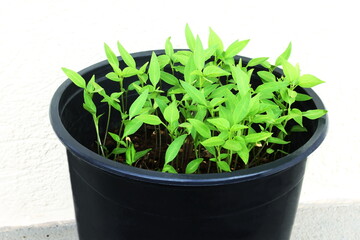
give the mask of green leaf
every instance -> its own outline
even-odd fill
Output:
[[[179,127],[184,128],[186,128],[187,132],[190,134],[192,129],[192,125],[190,123],[186,122],[182,123],[179,125]]]
[[[212,99],[217,98],[221,98],[227,95],[228,91],[232,89],[233,85],[229,84],[216,88],[210,95],[209,98]]]
[[[268,140],[269,143],[282,144],[286,144],[290,143],[290,141],[286,141],[282,139],[273,137],[270,137]]]
[[[134,81],[136,82],[131,83],[128,88],[129,91],[135,90],[139,93],[143,92],[145,89],[145,87],[143,88],[138,85],[140,82],[138,81]]]
[[[250,92],[249,92],[241,98],[241,101],[236,104],[233,115],[233,119],[235,124],[237,124],[239,123],[247,116],[250,109],[250,98],[251,100]]]
[[[143,122],[144,123],[151,125],[160,125],[162,122],[158,116],[154,115],[147,114],[143,114],[138,116],[134,119],[137,119]]]
[[[187,174],[191,174],[197,171],[199,167],[203,160],[203,158],[198,158],[196,159],[195,159],[189,162],[186,167],[185,173]]]
[[[168,37],[165,44],[165,51],[166,55],[168,55],[171,59],[174,53],[174,51],[171,41],[170,42],[171,37]]]
[[[180,116],[177,107],[177,103],[174,101],[166,107],[163,114],[166,121],[169,123],[177,122],[178,121]]]
[[[155,53],[153,51],[152,54],[149,67],[149,77],[151,82],[153,86],[156,86],[160,79],[160,67],[158,59]]]
[[[121,44],[120,42],[117,42],[118,49],[123,60],[128,67],[136,68],[136,63],[134,59],[125,49]]]
[[[324,81],[320,80],[320,79],[310,74],[305,74],[301,76],[299,80],[299,86],[305,88],[311,88],[322,83],[324,83]]]
[[[96,110],[96,105],[94,103],[92,99],[92,94],[91,94],[86,91],[84,91],[83,94],[84,98],[84,102],[83,106],[85,110],[86,110],[92,114],[96,114],[97,108]]]
[[[226,141],[222,138],[217,136],[216,137],[212,137],[201,142],[201,144],[205,147],[211,147],[223,145],[225,142]]]
[[[118,143],[121,142],[120,136],[117,134],[113,134],[115,133],[108,132],[108,133],[113,139],[114,140]]]
[[[257,73],[262,80],[266,82],[275,82],[276,80],[276,78],[274,74],[270,72],[266,71],[261,71],[257,72]]]
[[[175,173],[176,175],[177,172],[173,166],[169,165],[165,165],[162,170],[162,172]]]
[[[196,106],[197,110],[197,112],[194,118],[202,122],[204,122],[204,118],[206,117],[208,110],[205,106],[199,105],[200,106]]]
[[[86,88],[86,82],[82,76],[76,72],[66,68],[62,68],[63,71],[72,82],[77,86],[84,89]]]
[[[203,69],[203,74],[207,77],[217,77],[226,76],[230,75],[230,73],[226,71],[219,67],[211,65],[208,66]]]
[[[240,151],[237,152],[237,153],[241,159],[242,159],[245,164],[248,164],[249,158],[249,149],[248,149],[244,138],[239,136],[235,137],[235,139],[240,143],[241,147]]]
[[[205,106],[199,105],[200,106],[196,106],[197,110],[197,112],[195,116],[195,119],[200,120],[198,121],[204,122],[204,118],[205,118],[208,111],[208,110]]]
[[[241,150],[241,143],[239,141],[235,140],[228,139],[230,140],[227,140],[223,146],[223,148],[233,151],[237,152]]]
[[[133,119],[125,123],[125,128],[123,134],[123,138],[127,136],[131,135],[136,132],[137,132],[140,127],[142,126],[143,122],[135,118],[136,119]]]
[[[297,92],[293,90],[289,89],[287,89],[288,96],[293,99],[295,99],[297,95]]]
[[[271,148],[267,148],[266,151],[266,153],[271,154],[275,152],[275,150]]]
[[[204,66],[205,59],[204,55],[204,51],[202,43],[198,35],[195,42],[194,56],[193,54],[194,59],[194,63],[197,69],[198,70],[202,70]]]
[[[187,44],[190,50],[194,51],[195,47],[195,39],[193,34],[188,24],[186,24],[185,31],[185,35]]]
[[[231,58],[238,54],[239,52],[245,48],[249,41],[250,40],[246,40],[240,41],[237,40],[231,44],[226,50],[224,55],[226,59],[227,58]]]
[[[291,64],[286,60],[283,60],[282,63],[283,71],[286,78],[289,81],[295,85],[298,84],[300,76],[300,70],[298,66],[296,66],[296,67]]]
[[[156,58],[158,58],[159,66],[160,69],[162,69],[167,65],[170,63],[170,59],[169,56],[165,55],[160,55]]]
[[[131,67],[128,67],[124,68],[122,73],[123,75],[123,77],[129,77],[134,76],[140,73],[138,69]]]
[[[164,115],[164,111],[167,106],[168,101],[169,102],[168,98],[167,98],[164,96],[157,96],[155,99],[156,106],[157,105],[160,109],[161,111]]]
[[[228,120],[224,118],[211,118],[213,119],[208,119],[206,120],[215,126],[215,127],[221,131],[225,130],[229,130],[230,126],[230,124]]]
[[[276,124],[275,127],[276,127],[281,131],[286,134],[287,134],[287,132],[284,127],[284,126],[280,124]]]
[[[182,81],[180,81],[180,82],[182,86],[193,101],[199,104],[201,104],[205,106],[207,105],[207,102],[203,93],[199,90],[193,86],[186,82]]]
[[[251,67],[256,66],[261,64],[269,59],[268,57],[261,57],[257,58],[254,58],[249,61],[247,65],[247,67]]]
[[[298,101],[307,101],[312,99],[312,97],[306,94],[299,93],[298,92],[295,100]]]
[[[223,161],[218,161],[216,162],[218,167],[223,171],[227,172],[231,172],[230,166],[229,166],[227,162]]]
[[[148,95],[148,90],[145,90],[144,92],[139,95],[137,99],[133,102],[129,109],[129,117],[130,119],[139,114],[145,103],[147,99]]]
[[[307,132],[307,129],[305,127],[298,125],[296,125],[292,127],[290,131],[291,132]]]
[[[111,80],[116,82],[120,82],[121,81],[121,77],[120,79],[117,74],[113,72],[109,72],[111,73],[106,74],[106,78],[110,79]]]
[[[313,120],[317,119],[321,117],[327,113],[327,110],[320,109],[316,109],[314,110],[309,110],[307,111],[302,113],[304,117],[308,118],[309,119]]]
[[[115,100],[119,102],[119,99],[118,101],[119,97],[124,93],[122,92],[114,92],[109,96],[114,100]]]
[[[203,91],[204,91],[204,95],[205,97],[209,96],[212,92],[220,86],[220,84],[216,83],[212,83],[212,84],[204,86]]]
[[[193,54],[190,52],[188,51],[178,51],[173,54],[173,58],[175,62],[179,62],[184,66],[188,63],[189,59],[189,57]],[[190,53],[192,54],[188,54]]]
[[[235,132],[245,129],[249,128],[249,127],[245,125],[235,124],[232,126],[231,126],[230,130],[231,132]]]
[[[281,94],[281,98],[287,103],[291,105],[291,104],[295,102],[297,94],[297,92],[290,89],[281,89],[280,94]]]
[[[221,54],[222,53],[224,48],[223,43],[219,36],[210,28],[209,30],[208,47],[216,46],[216,51],[217,55]]]
[[[165,165],[166,165],[175,159],[187,136],[188,135],[182,135],[178,137],[177,137],[169,146],[166,151],[165,156]]]
[[[290,56],[292,47],[292,43],[290,42],[287,48],[277,59],[275,65],[278,66],[282,65],[282,64],[284,60],[288,60]]]
[[[249,105],[249,111],[248,115],[251,116],[253,116],[257,114],[258,112],[259,114],[261,104],[260,103],[260,98],[259,94],[257,94],[253,97],[251,97]]]
[[[179,80],[173,75],[169,73],[162,71],[160,73],[160,78],[165,82],[171,85],[179,85]]]
[[[148,76],[148,74],[144,73],[140,74],[139,73],[138,77],[141,83],[146,84],[147,84]],[[132,84],[129,85],[129,86],[130,87]],[[130,90],[130,89],[131,88],[127,89]]]
[[[145,73],[148,65],[150,63],[148,62],[147,62],[141,66],[139,70],[140,72]]]
[[[126,162],[128,165],[132,165],[135,161],[135,157],[136,151],[133,144],[131,143],[129,147],[126,150],[125,154],[126,158]]]
[[[95,76],[93,75],[90,80],[87,84],[86,91],[91,94],[96,93],[104,94],[106,95],[104,90],[100,85],[95,82]]]
[[[150,148],[139,152],[137,152],[135,154],[134,161],[136,161],[147,154],[147,153],[153,149]]]
[[[205,61],[209,60],[212,56],[215,56],[216,48],[216,46],[212,46],[204,50],[204,57]]]
[[[282,117],[277,117],[279,118],[275,119],[274,124],[277,125],[275,124],[280,124],[287,120],[288,118],[288,116],[280,116]],[[270,114],[274,117],[276,116],[274,114]]]
[[[117,148],[113,149],[114,150],[110,153],[116,155],[125,153],[127,149],[125,148]]]
[[[303,126],[302,122],[303,114],[299,109],[294,108],[292,109],[291,109],[288,115],[289,119],[294,119],[299,125]]]
[[[229,108],[222,106],[220,106],[218,107],[219,111],[219,117],[227,119],[230,121],[230,125],[234,124],[233,123],[232,120],[233,122],[233,113]]]
[[[119,66],[119,62],[116,55],[115,54],[111,49],[106,43],[104,43],[104,47],[107,58],[109,63],[113,68],[116,67],[118,68]]]
[[[226,101],[228,99],[222,98],[216,97],[218,98],[214,98],[210,101],[210,105],[213,109],[214,108],[220,105]]]
[[[197,77],[198,76],[192,73],[196,70],[197,70],[196,66],[194,62],[194,58],[195,57],[191,56],[188,61],[186,65],[185,66],[183,71],[184,77],[185,82],[189,83],[193,83]]]
[[[255,91],[257,93],[265,94],[271,92],[269,93],[273,92],[278,91],[287,87],[288,85],[288,83],[286,82],[267,82],[258,86]]]
[[[274,119],[271,115],[267,114],[266,115],[260,114],[262,115],[255,115],[252,120],[255,123],[267,123],[272,124],[274,123]]]
[[[231,66],[231,69],[232,75],[239,91],[241,96],[244,96],[250,89],[249,82],[250,84],[250,76],[239,67]]]
[[[249,134],[246,136],[245,137],[245,141],[248,143],[256,143],[260,141],[268,139],[270,136],[271,138],[272,133],[268,132],[262,132],[258,133],[253,133]]]
[[[258,113],[261,113],[273,110],[274,109],[279,109],[279,107],[276,103],[271,100],[269,100],[263,99],[260,104]]]
[[[196,119],[191,119],[189,118],[188,120],[190,123],[199,134],[205,138],[210,138],[211,136],[211,132],[208,126],[204,123],[203,122]]]
[[[227,131],[222,131],[224,132],[219,132],[221,133],[217,136],[225,140],[229,138],[229,132]]]

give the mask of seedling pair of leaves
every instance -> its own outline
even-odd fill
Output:
[[[108,45],[104,46],[108,61],[113,70],[106,75],[108,79],[119,83],[119,91],[108,95],[93,77],[87,82],[77,72],[64,68],[62,69],[72,82],[84,90],[84,109],[92,115],[97,137],[99,153],[106,157],[115,159],[119,155],[124,154],[127,165],[135,165],[153,149],[137,150],[133,142],[133,136],[142,128],[147,129],[146,125],[151,125],[156,137],[156,149],[161,149],[163,144],[168,144],[165,153],[159,155],[156,161],[161,162],[161,166],[154,170],[173,173],[187,173],[228,172],[253,165],[264,157],[270,159],[279,152],[284,153],[282,146],[287,145],[286,136],[293,132],[307,131],[303,123],[303,117],[314,120],[326,114],[326,110],[318,109],[303,111],[292,106],[295,102],[311,100],[311,96],[298,92],[299,87],[309,88],[324,82],[310,74],[301,75],[299,65],[293,65],[288,61],[292,47],[291,43],[277,59],[274,65],[269,63],[267,57],[255,58],[244,64],[242,59],[236,62],[234,57],[248,44],[249,40],[235,41],[226,48],[218,35],[211,28],[206,49],[199,36],[195,36],[186,24],[185,35],[189,50],[174,51],[169,37],[165,43],[165,54],[157,55],[153,52],[148,62],[139,67],[135,60],[119,42],[117,45],[119,53],[127,67],[121,69],[118,58]],[[121,115],[120,131],[116,133],[108,130],[111,109],[118,111]],[[97,107],[92,100],[94,94],[99,94],[108,106],[107,116],[97,114]],[[98,120],[105,116],[107,120],[105,136],[100,136]],[[138,97],[126,108],[125,102],[130,91],[137,91]],[[105,140],[108,135],[116,142],[116,147],[110,151],[105,145]],[[284,74],[280,77],[273,72],[276,67],[282,67]],[[254,88],[251,84],[254,78],[259,78],[262,84]],[[170,139],[170,144],[163,140],[164,131]],[[131,81],[130,87],[124,88],[124,81]],[[294,122],[292,129],[288,129],[288,122]],[[254,71],[260,64],[264,70]],[[193,153],[188,153],[187,149],[192,149]],[[163,85],[171,86],[164,90]],[[203,152],[208,153],[205,158]]]

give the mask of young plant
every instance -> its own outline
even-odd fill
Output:
[[[310,88],[324,82],[310,74],[301,74],[299,65],[293,65],[288,61],[292,47],[291,43],[277,59],[274,65],[270,64],[267,57],[254,58],[245,63],[243,59],[235,60],[237,56],[250,40],[236,41],[226,48],[218,35],[210,28],[207,49],[198,35],[196,38],[187,24],[185,35],[189,50],[174,51],[169,37],[165,43],[165,54],[157,55],[153,52],[148,62],[139,67],[135,60],[118,41],[118,49],[126,67],[120,68],[119,60],[109,46],[105,44],[105,52],[109,63],[113,70],[106,75],[108,79],[119,83],[119,90],[108,95],[95,80],[95,75],[88,82],[76,72],[63,68],[64,72],[76,85],[84,90],[84,109],[92,115],[96,134],[97,152],[103,156],[126,164],[158,171],[174,173],[198,173],[227,172],[251,167],[274,160],[286,154],[290,142],[288,136],[295,132],[306,131],[302,118],[314,120],[326,114],[326,110],[318,109],[302,111],[296,107],[296,102],[311,100],[310,96],[299,92],[300,88]],[[108,106],[106,113],[99,114],[92,98],[97,93]],[[111,113],[114,109],[121,115],[121,121],[117,124],[118,128],[110,129]],[[106,118],[106,127],[99,128],[99,118]],[[274,69],[281,65],[284,75],[275,74]],[[128,100],[129,93],[138,93],[135,101]]]

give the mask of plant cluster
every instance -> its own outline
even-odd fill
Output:
[[[301,75],[299,65],[293,65],[288,62],[291,51],[291,42],[287,48],[276,60],[275,64],[270,64],[267,57],[254,58],[245,63],[241,58],[237,61],[234,57],[248,44],[249,40],[237,41],[225,48],[219,36],[211,28],[208,39],[208,47],[205,48],[199,36],[195,37],[187,24],[185,34],[188,50],[174,51],[169,37],[165,44],[165,54],[157,55],[153,52],[148,62],[139,67],[135,60],[118,41],[117,45],[120,55],[126,67],[121,70],[118,57],[105,43],[105,52],[109,63],[113,70],[106,75],[108,79],[119,84],[119,91],[108,94],[96,81],[94,76],[87,81],[79,74],[66,68],[62,69],[74,84],[83,89],[84,102],[82,107],[92,115],[97,138],[98,153],[107,158],[117,160],[121,155],[127,165],[134,165],[157,149],[136,149],[133,139],[135,134],[149,135],[146,131],[151,131],[155,139],[155,148],[165,150],[152,155],[159,164],[154,170],[173,173],[189,173],[229,172],[254,165],[264,158],[274,159],[282,154],[286,154],[282,146],[289,144],[286,138],[291,132],[306,131],[302,121],[304,117],[313,120],[325,115],[327,110],[319,109],[303,111],[294,107],[295,101],[306,101],[312,99],[308,95],[298,92],[299,87],[306,88],[313,87],[324,82],[310,74]],[[119,112],[121,119],[117,129],[108,129],[112,110]],[[108,105],[108,113],[98,113],[98,109],[93,99],[94,95],[100,95],[103,103]],[[107,117],[107,124],[103,133],[99,129],[99,119]],[[126,103],[129,92],[136,91],[138,95],[132,103]],[[278,77],[273,71],[281,65],[284,75]],[[106,143],[110,139],[117,144],[110,149]],[[261,79],[260,84],[252,84],[254,77]],[[254,67],[261,65],[263,70],[254,72]],[[291,120],[293,124],[289,130],[288,124]],[[123,84],[128,80],[131,84]]]

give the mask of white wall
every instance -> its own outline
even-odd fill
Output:
[[[118,39],[131,52],[163,48],[165,39],[171,35],[174,47],[186,47],[183,35],[185,23],[189,23],[193,30],[206,39],[209,25],[229,44],[236,39],[252,39],[243,55],[254,57],[266,56],[275,57],[283,51],[289,42],[293,43],[292,62],[299,62],[304,73],[311,73],[328,82],[315,89],[322,98],[329,110],[330,128],[326,141],[309,159],[308,166],[300,203],[337,202],[351,202],[360,200],[359,179],[360,162],[358,156],[359,138],[356,131],[359,123],[359,74],[357,69],[360,39],[358,33],[359,14],[353,0],[333,1],[267,1],[263,0],[253,1],[186,1],[153,0],[149,1],[130,0],[126,1],[83,1],[9,0],[1,3],[0,12],[0,186],[0,227],[33,224],[74,218],[65,151],[53,132],[48,119],[49,102],[55,90],[66,78],[59,68],[64,67],[79,70],[104,59],[103,41],[114,47]]]

